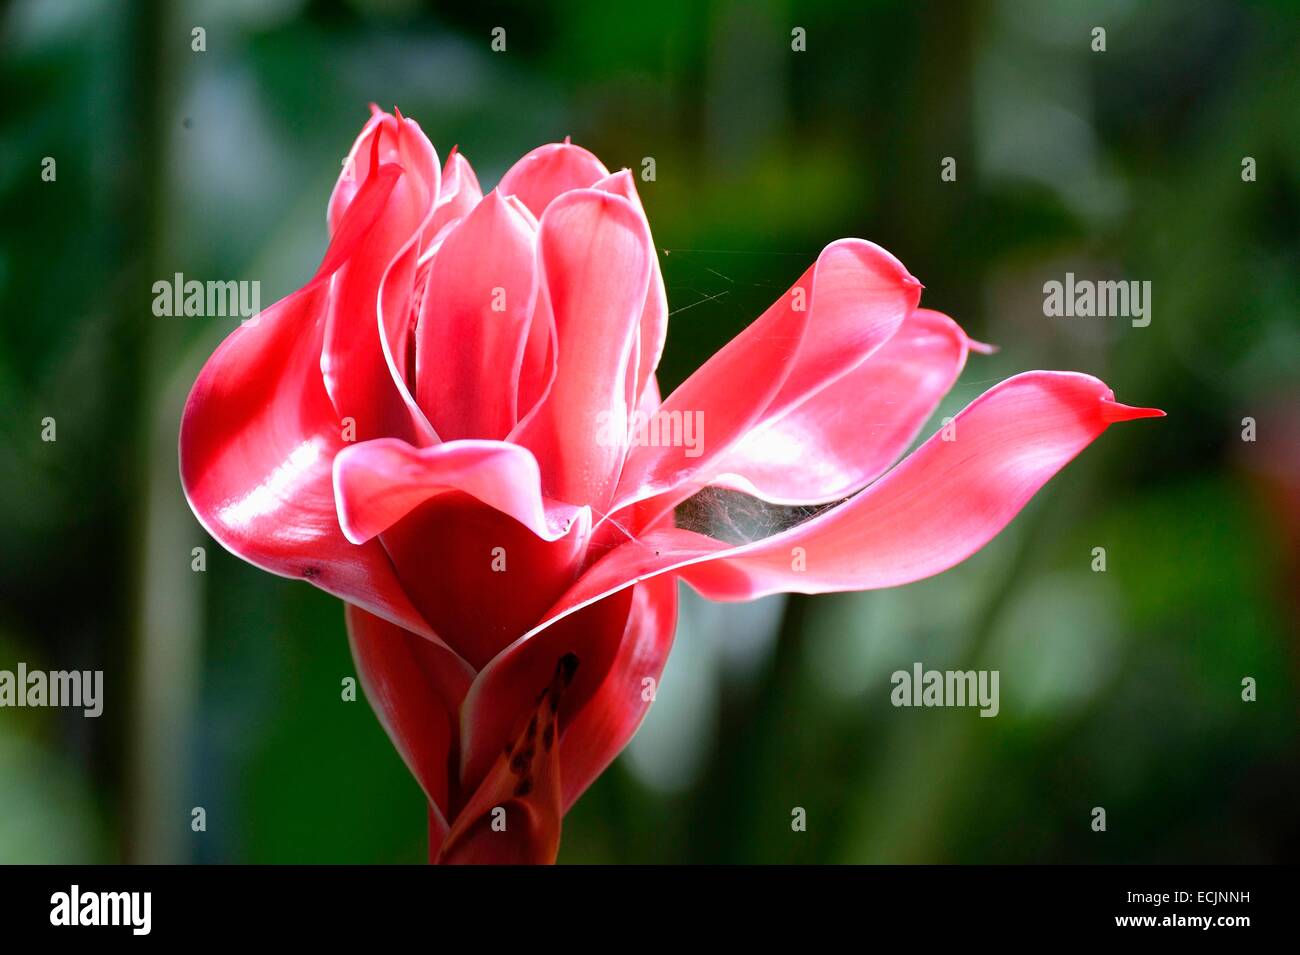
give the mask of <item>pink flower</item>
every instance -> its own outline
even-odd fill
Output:
[[[208,531],[234,554],[273,573],[303,578],[344,600],[354,657],[369,700],[429,800],[430,857],[439,861],[553,861],[563,814],[625,745],[644,715],[673,639],[677,579],[718,600],[743,600],[780,591],[815,593],[896,586],[939,573],[974,553],[1001,530],[1041,486],[1112,423],[1161,413],[1118,404],[1102,381],[1076,372],[1030,372],[996,385],[899,464],[895,464],[961,371],[972,343],[949,317],[917,307],[922,285],[886,250],[856,238],[831,243],[791,289],[661,403],[655,375],[667,327],[666,296],[648,225],[629,171],[610,174],[592,154],[567,142],[542,146],[521,159],[485,197],[466,159],[453,150],[442,167],[417,123],[374,110],[328,205],[331,243],[312,281],[231,334],[208,361],[188,398],[180,435],[180,473],[191,507]]]

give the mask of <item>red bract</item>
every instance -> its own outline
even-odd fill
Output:
[[[655,376],[667,325],[666,296],[646,219],[628,171],[610,174],[591,153],[567,143],[542,146],[519,161],[485,197],[466,159],[454,151],[443,165],[414,121],[374,111],[328,204],[331,243],[312,281],[231,334],[203,368],[185,407],[180,439],[180,475],[193,510],[214,538],[243,559],[280,575],[302,578],[343,599],[354,656],[369,701],[429,800],[430,856],[437,861],[553,861],[563,814],[620,751],[643,717],[673,639],[677,578],[714,600],[742,600],[781,591],[814,593],[895,586],[936,574],[967,558],[1000,531],[1043,484],[1113,422],[1160,413],[1118,404],[1102,381],[1077,373],[1030,372],[996,385],[900,464],[893,466],[958,376],[972,343],[949,317],[917,307],[921,286],[891,254],[864,240],[841,240],[828,246],[792,289],[661,403]]]

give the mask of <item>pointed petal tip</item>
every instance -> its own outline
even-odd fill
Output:
[[[346,540],[350,543],[357,546],[362,546],[372,539],[372,536],[366,536],[357,531],[350,522],[345,523],[340,519],[340,526]]]
[[[967,346],[970,350],[981,354],[988,355],[994,354],[1000,351],[1000,347],[994,344],[982,342],[966,335],[966,342]]]
[[[371,140],[371,149],[369,173],[372,176],[377,175],[380,165],[380,144],[383,133],[384,125],[382,122],[375,126],[375,133]]]
[[[1145,418],[1154,418],[1167,416],[1162,409],[1130,406],[1116,401],[1112,398],[1107,397],[1102,399],[1102,416],[1107,423],[1112,423]]]

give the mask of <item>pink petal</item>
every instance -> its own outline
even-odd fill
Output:
[[[951,318],[929,309],[917,309],[882,347],[858,367],[788,411],[745,436],[713,466],[722,476],[713,483],[732,487],[773,502],[803,504],[830,502],[851,495],[884,472],[909,446],[958,377],[966,361],[970,340]]]
[[[364,692],[381,723],[406,764],[420,784],[443,825],[451,809],[449,770],[459,709],[473,677],[473,670],[445,647],[389,623],[352,605],[346,604],[346,619],[352,654]]]
[[[1065,372],[1030,372],[1011,378],[982,395],[955,418],[951,441],[941,431],[871,487],[844,503],[782,534],[742,547],[722,559],[683,568],[682,577],[711,599],[738,600],[784,591],[807,593],[870,589],[902,585],[940,573],[977,552],[1010,522],[1036,491],[1115,421],[1159,415],[1163,412],[1119,405],[1104,382],[1087,375]]]
[[[546,283],[539,281],[527,332],[518,377],[516,408],[517,423],[507,439],[514,440],[536,415],[554,383],[557,369],[558,345],[554,316]],[[530,209],[514,195],[505,196],[505,202],[537,232],[540,226]]]
[[[598,601],[526,639],[514,641],[481,670],[465,699],[461,715],[461,785],[471,791],[488,772],[507,740],[512,727],[547,685],[558,662],[570,656],[577,667],[571,688],[566,691],[560,711],[560,731],[563,736],[582,709],[599,692],[617,658],[633,602],[631,591],[623,591],[610,599]]]
[[[520,367],[516,401],[518,420],[508,439],[514,440],[525,431],[540,411],[555,382],[558,366],[558,342],[556,325],[549,292],[545,282],[539,282]]]
[[[335,234],[346,212],[357,194],[370,175],[371,169],[373,138],[378,126],[386,121],[387,116],[373,102],[370,107],[371,115],[343,161],[340,173],[328,204],[327,216],[331,237]],[[382,161],[393,162],[391,157],[381,157]]]
[[[391,423],[380,430],[398,436],[408,435],[423,446],[441,440],[414,399],[414,322],[413,315],[418,303],[418,294],[427,282],[428,268],[420,266],[414,235],[411,244],[391,262],[381,278],[379,287],[377,320],[381,355],[388,375],[376,378],[381,390],[390,383],[397,398],[397,403],[382,397],[375,405],[389,415]],[[364,441],[366,432],[358,427],[356,436]]]
[[[345,214],[332,234],[330,245],[313,281],[317,282],[332,275],[357,254],[386,208],[391,194],[402,174],[400,168],[394,164],[386,164],[374,170],[347,205]]]
[[[1112,422],[1164,415],[1156,409],[1132,408],[1115,402],[1108,387],[1091,376],[1066,372],[1030,372],[1003,382],[976,400],[956,418],[957,441],[943,442],[938,434],[874,485],[849,500],[781,534],[737,546],[686,529],[662,526],[639,534],[597,559],[521,640],[521,644],[635,584],[673,571],[712,599],[739,600],[782,591],[812,593],[896,586],[947,570],[988,542],[1044,483]],[[807,570],[794,571],[795,547],[804,548]]]
[[[656,524],[671,524],[671,502],[668,495],[661,495],[620,508],[616,513],[595,522],[589,547],[589,564],[598,555],[602,555],[630,539],[634,539]],[[640,402],[636,410],[640,415],[639,420],[645,421],[657,410],[661,402],[657,379],[652,374],[641,393]]]
[[[430,229],[435,234],[451,221],[466,216],[484,197],[478,180],[469,162],[454,146],[443,164],[437,205]]]
[[[439,861],[553,861],[560,816],[625,746],[650,705],[645,679],[658,682],[671,643],[676,619],[676,583],[663,577],[635,590],[629,602],[617,599],[574,620],[567,641],[553,640],[545,653],[533,653],[499,666],[481,687],[472,714],[486,713],[488,724],[470,714],[465,720],[467,745],[487,747],[469,759],[473,765],[462,780],[474,794],[443,845]],[[580,678],[616,647],[615,658],[585,694]],[[507,834],[516,824],[520,831],[513,839],[491,830],[490,813],[495,807],[506,807]],[[611,632],[607,626],[625,617],[625,630]],[[557,683],[556,673],[569,668],[568,682]],[[532,782],[520,796],[520,782],[526,778]],[[587,657],[567,656],[575,646]],[[560,795],[549,788],[559,784]],[[621,641],[609,638],[621,632]]]
[[[481,669],[498,653],[536,623],[541,615],[573,581],[590,536],[590,517],[583,509],[567,535],[550,542],[508,515],[460,491],[448,491],[425,501],[380,535],[408,595],[437,635],[476,669]]]
[[[327,390],[341,418],[353,421],[357,440],[391,436],[426,444],[435,438],[407,390],[398,360],[406,356],[412,294],[422,234],[432,217],[439,190],[440,171],[434,150],[415,122],[386,116],[372,126],[369,173],[377,173],[391,163],[402,170],[382,211],[357,250],[334,276],[330,315],[320,362]],[[346,228],[345,222],[338,223],[339,232]]]
[[[654,254],[649,289],[638,330],[638,359],[634,395],[641,396],[659,364],[666,340],[668,317],[667,298],[658,257]],[[593,187],[622,196],[631,202],[644,220],[645,212],[635,186],[633,175],[625,169],[597,182]],[[649,226],[647,219],[647,235]]]
[[[566,811],[608,766],[632,738],[648,710],[672,645],[677,619],[677,583],[671,576],[661,576],[637,585],[633,591],[633,603],[618,654],[599,688],[574,717],[561,737],[561,757],[564,804]]]
[[[637,583],[654,579],[665,573],[678,570],[688,565],[726,555],[737,548],[720,540],[682,528],[660,526],[639,533],[608,551],[591,565],[539,618],[539,622],[520,638],[520,646],[560,623]]]
[[[468,440],[453,441],[418,449],[397,439],[377,439],[344,448],[334,459],[334,483],[340,524],[347,539],[361,545],[387,530],[421,504],[438,495],[459,490],[515,519],[543,540],[554,541],[564,536],[578,517],[579,509],[565,504],[544,504],[540,489],[540,476],[536,460],[527,449],[503,442]]]
[[[329,287],[319,281],[263,311],[258,322],[236,329],[206,362],[187,400],[180,431],[180,476],[191,507],[203,526],[228,550],[255,565],[284,576],[309,579],[315,585],[413,631],[429,634],[429,628],[408,599],[383,548],[376,542],[360,547],[345,540],[337,520],[331,476],[333,456],[343,446],[341,425],[321,381],[319,361]]]
[[[416,332],[416,396],[438,435],[444,440],[463,438],[504,439],[515,425],[518,379],[537,291],[536,238],[533,226],[494,191],[475,207],[445,239],[434,258]]]
[[[552,387],[535,417],[516,439],[533,450],[541,464],[545,491],[552,498],[604,508],[614,487],[624,455],[627,416],[630,405],[629,376],[638,327],[645,301],[653,253],[643,219],[628,201],[601,190],[572,190],[550,205],[540,223],[539,252],[558,342],[557,371]]]
[[[786,294],[666,398],[658,413],[665,422],[692,416],[702,425],[703,439],[695,445],[635,446],[628,454],[616,497],[619,506],[682,486],[705,483],[720,456],[762,422],[784,414],[857,367],[890,338],[916,306],[921,285],[887,251],[863,240],[842,240],[827,247],[815,263]]]
[[[498,191],[504,196],[516,195],[539,220],[549,203],[567,191],[588,188],[609,175],[608,171],[592,153],[567,142],[543,145],[533,150],[516,162],[500,181]]]

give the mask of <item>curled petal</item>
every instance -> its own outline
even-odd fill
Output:
[[[627,414],[632,404],[629,380],[638,325],[644,307],[653,254],[644,221],[627,199],[602,191],[585,189],[568,192],[550,205],[540,223],[539,252],[549,305],[554,317],[558,346],[557,371],[548,395],[516,440],[533,450],[541,464],[546,493],[557,499],[604,508],[616,482],[625,451]]]
[[[263,311],[258,322],[236,329],[208,360],[189,395],[182,418],[180,438],[180,477],[190,506],[204,527],[227,549],[256,566],[284,576],[301,578],[408,629],[429,635],[429,627],[408,599],[383,548],[375,542],[359,547],[344,538],[336,513],[331,477],[332,458],[344,446],[341,424],[322,384],[318,363],[327,306],[327,286],[318,282]]]
[[[974,401],[947,427],[865,491],[793,529],[739,549],[721,559],[684,568],[681,576],[708,598],[724,600],[748,599],[776,592],[816,593],[898,586],[937,574],[968,558],[998,534],[1050,478],[1114,422],[1163,414],[1118,404],[1104,382],[1087,375],[1063,372],[1029,372],[1004,381]]]
[[[1118,403],[1104,383],[1088,375],[1066,372],[1030,372],[1004,381],[973,402],[955,420],[956,441],[945,441],[941,432],[865,491],[790,529],[737,546],[684,528],[660,527],[619,545],[593,564],[522,639],[526,641],[564,619],[642,581],[673,571],[710,599],[743,600],[778,592],[816,593],[897,586],[942,572],[978,550],[1006,525],[1042,485],[1114,422],[1163,415],[1156,409],[1134,408]]]
[[[892,337],[917,304],[921,285],[886,251],[864,240],[845,239],[826,247],[816,262],[787,293],[665,399],[658,413],[663,421],[699,421],[699,443],[654,443],[631,448],[620,481],[615,507],[681,487],[685,493],[709,482],[722,455],[753,429],[781,417],[857,367]]]
[[[570,505],[544,503],[540,490],[540,476],[535,458],[527,449],[503,442],[472,440],[452,441],[419,449],[396,439],[378,439],[344,448],[334,460],[334,482],[340,524],[349,541],[361,545],[390,528],[417,507],[437,495],[460,491],[511,517],[545,541],[554,541],[566,535],[581,510]]]
[[[723,455],[714,468],[721,474],[714,484],[735,488],[768,501],[786,504],[815,504],[837,500],[857,492],[889,468],[910,445],[963,369],[971,342],[957,324],[941,313],[918,308],[883,346],[858,367],[788,411],[751,432]]]

